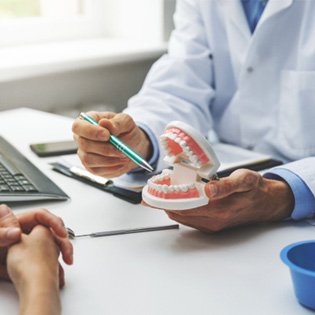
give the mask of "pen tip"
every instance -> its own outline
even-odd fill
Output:
[[[145,161],[141,161],[143,162],[140,164],[141,167],[149,172],[153,172],[154,169],[153,168],[150,164]]]

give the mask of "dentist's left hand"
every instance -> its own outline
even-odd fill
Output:
[[[278,180],[272,180],[264,178],[259,173],[249,170],[241,169],[232,173],[229,177],[223,178],[218,181],[211,181],[205,185],[205,192],[209,199],[209,203],[201,207],[183,211],[165,211],[171,219],[183,224],[197,229],[209,233],[217,232],[235,227],[254,224],[273,222],[282,220],[291,216],[294,205],[294,197],[291,189],[286,182]]]

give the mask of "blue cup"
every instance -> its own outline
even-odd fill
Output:
[[[304,241],[291,244],[282,249],[280,256],[282,260],[290,269],[291,276],[294,288],[295,294],[300,304],[308,308],[315,310],[315,240],[308,241]]]

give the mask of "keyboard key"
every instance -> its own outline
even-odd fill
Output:
[[[24,185],[23,187],[25,191],[30,192],[35,192],[38,190],[32,185]]]
[[[19,192],[24,191],[26,190],[21,186],[18,186],[14,185],[9,187],[11,188],[10,189],[15,192]]]
[[[10,190],[8,185],[0,185],[0,191],[3,192],[9,192]]]
[[[17,182],[21,185],[28,185],[31,183],[27,180],[25,179],[23,180],[18,180]]]
[[[11,162],[2,155],[0,153],[0,162],[5,169],[7,169],[8,172],[13,175],[21,173]]]

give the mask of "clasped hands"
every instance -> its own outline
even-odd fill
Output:
[[[67,231],[61,218],[58,217],[44,209],[35,210],[15,216],[11,209],[5,205],[0,205],[0,278],[6,280],[19,281],[18,276],[24,276],[28,273],[39,272],[31,268],[34,262],[39,262],[39,266],[46,268],[48,272],[57,272],[59,279],[59,287],[64,286],[64,273],[62,268],[58,261],[59,252],[61,252],[64,262],[70,265],[73,263],[73,248],[68,236]]]

